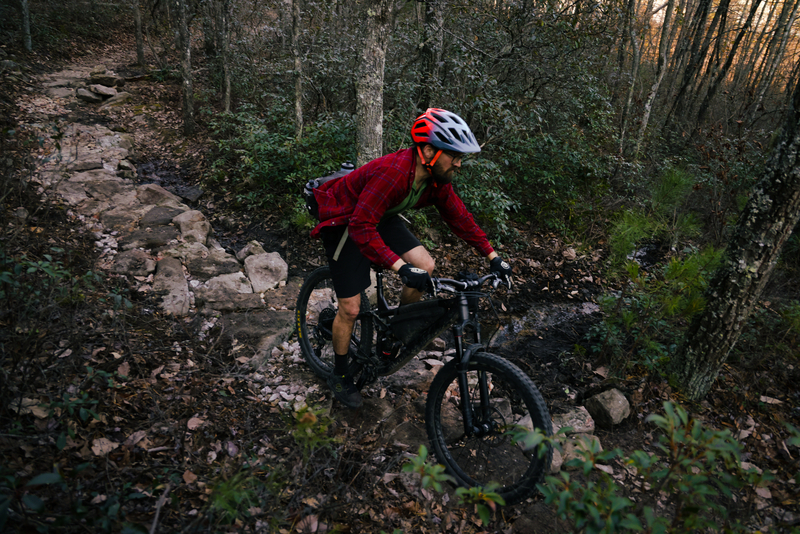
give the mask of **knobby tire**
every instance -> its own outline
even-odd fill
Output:
[[[338,309],[338,303],[333,286],[330,269],[327,265],[312,272],[305,281],[299,292],[296,308],[296,322],[295,329],[303,356],[316,375],[324,379],[333,371],[334,355],[330,333],[330,324]],[[356,323],[350,345],[351,351],[363,351],[366,355],[371,351],[372,337],[372,324],[370,319],[358,319]],[[370,305],[365,293],[361,291],[361,310],[368,310]],[[351,361],[349,373],[355,377],[360,371],[360,365]]]
[[[439,461],[458,484],[466,487],[485,486],[492,482],[500,485],[496,490],[508,504],[518,503],[536,492],[536,484],[540,482],[549,469],[552,458],[552,448],[543,444],[528,451],[510,437],[509,430],[538,428],[548,436],[552,434],[552,426],[549,413],[541,394],[528,376],[512,363],[494,354],[480,352],[472,355],[467,368],[470,402],[474,408],[478,423],[494,429],[485,435],[468,437],[465,431],[458,377],[459,362],[453,359],[436,374],[429,391],[426,407],[426,427],[432,450]],[[480,397],[479,378],[483,373],[487,378],[491,409],[482,417],[479,412]]]

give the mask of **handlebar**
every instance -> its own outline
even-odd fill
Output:
[[[473,280],[457,280],[446,278],[436,277],[432,277],[432,292],[435,297],[439,291],[447,293],[456,293],[460,291],[465,291],[471,288],[480,288],[486,281],[491,280],[492,288],[495,289],[502,283],[500,276],[495,273],[491,273]]]

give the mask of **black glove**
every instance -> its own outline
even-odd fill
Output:
[[[404,285],[420,291],[425,291],[432,283],[430,275],[426,270],[415,267],[409,263],[405,263],[398,271],[399,274]]]
[[[498,256],[490,261],[490,272],[498,275],[508,288],[511,288],[511,280],[512,270],[509,264],[502,259],[502,258]]]

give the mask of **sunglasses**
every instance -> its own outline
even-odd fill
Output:
[[[449,156],[450,156],[454,163],[460,162],[464,158],[464,154],[459,153],[446,150],[443,149],[442,151]]]

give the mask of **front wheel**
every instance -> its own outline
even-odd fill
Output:
[[[324,379],[333,371],[334,355],[332,344],[332,329],[333,321],[338,311],[338,300],[334,291],[330,269],[327,265],[317,269],[309,275],[300,290],[296,307],[296,322],[295,329],[303,356],[315,374]],[[358,319],[351,336],[350,348],[352,352],[363,351],[364,355],[370,353],[372,340],[372,325],[369,319]],[[369,302],[364,292],[361,292],[361,311],[369,310]],[[355,376],[360,370],[359,365],[350,361],[350,375]]]
[[[538,429],[548,436],[552,435],[552,425],[549,413],[540,393],[529,377],[513,364],[494,354],[480,352],[472,355],[468,364],[465,381],[467,391],[463,393],[459,385],[459,362],[454,360],[445,365],[436,375],[430,388],[426,408],[426,428],[433,452],[458,484],[466,487],[498,485],[495,491],[503,497],[507,504],[517,503],[532,495],[549,468],[552,457],[552,447],[541,444],[532,448],[525,447],[521,438],[529,431]],[[472,421],[470,428],[466,428],[465,415],[469,411]]]

